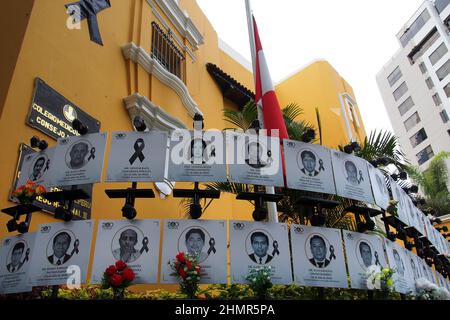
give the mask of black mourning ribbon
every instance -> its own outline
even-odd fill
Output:
[[[74,243],[74,247],[70,255],[71,258],[75,253],[77,254],[79,253],[79,249],[78,249],[80,241],[79,243],[79,239],[75,239],[77,240]]]
[[[103,46],[103,44],[99,29],[97,17],[97,13],[107,8],[111,7],[110,0],[80,0],[80,1],[64,5],[68,10],[72,6],[78,6],[80,13],[80,21],[87,17],[90,36],[91,41]],[[68,13],[72,16],[74,14],[74,10]]]
[[[381,267],[380,261],[379,263],[379,259],[378,252],[375,251],[374,256],[375,254],[376,262],[375,260],[375,265],[380,265]]]
[[[216,253],[215,244],[215,240],[214,238],[210,238],[209,242],[209,246],[210,246],[207,252],[208,255],[210,255],[211,251],[215,254]]]
[[[274,247],[272,254],[272,255],[274,258],[275,254],[280,255],[280,253],[278,249],[278,243],[275,239],[275,241],[273,241],[273,249]]]
[[[47,159],[45,168],[43,172],[46,172],[48,169],[49,171],[50,159]]]
[[[321,159],[319,159],[319,171],[325,171],[323,163],[323,160]]]
[[[95,159],[95,154],[96,150],[95,147],[92,147],[90,151],[90,156],[88,157],[88,161],[92,160],[90,159]]]
[[[333,245],[330,245],[330,254],[329,259],[330,261],[334,259],[336,259],[335,250]]]
[[[29,261],[30,248],[29,247],[26,251],[26,254],[24,259],[21,264],[22,266],[25,262]]]
[[[147,252],[149,251],[148,245],[149,243],[148,237],[144,237],[142,241],[142,248],[140,249],[140,253],[141,255],[144,251]]]
[[[210,157],[213,158],[211,157],[216,157],[215,147],[213,146],[211,149],[211,153]]]
[[[359,174],[360,178],[359,176],[359,182],[364,181],[362,174],[362,172],[360,169]]]
[[[141,138],[140,138],[136,140],[133,147],[135,151],[134,153],[129,160],[131,166],[135,162],[138,157],[141,162],[142,163],[145,158],[144,154],[141,152],[144,150],[145,146],[144,140]]]

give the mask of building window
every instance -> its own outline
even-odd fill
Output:
[[[440,112],[441,120],[442,118],[443,123],[447,123],[449,120],[448,114],[447,114],[446,110],[444,110]]]
[[[401,116],[402,116],[411,109],[414,105],[414,103],[411,97],[409,97],[401,104],[400,104],[398,108]]]
[[[421,121],[419,114],[416,111],[414,114],[407,119],[404,123],[404,125],[407,131],[408,131],[414,127],[417,124]]]
[[[436,106],[438,106],[442,104],[442,102],[438,93],[437,93],[433,95],[432,98]]]
[[[443,42],[429,57],[429,59],[432,65],[434,66],[448,51],[448,50],[445,44]]]
[[[422,61],[419,65],[420,71],[423,73],[421,74],[425,74],[427,71],[427,69],[424,63]]]
[[[436,75],[437,75],[439,80],[442,81],[450,72],[450,60],[448,60],[436,71]]]
[[[393,94],[395,101],[398,101],[408,90],[408,88],[405,82],[403,82],[393,93]]]
[[[437,33],[437,28],[433,28],[427,36],[415,47],[413,49],[409,55],[408,56],[409,59],[412,65],[413,64],[422,56],[440,37],[440,35],[438,31]]]
[[[450,97],[450,83],[448,83],[443,89],[446,94],[447,97]]]
[[[436,0],[435,2],[435,6],[438,13],[441,13],[447,6],[450,2],[449,0]]]
[[[431,78],[427,78],[425,81],[427,85],[428,89],[432,89],[434,86],[434,84]]]
[[[428,161],[429,160],[434,156],[434,153],[432,149],[431,145],[430,145],[424,149],[417,154],[416,155],[419,165],[421,165]]]
[[[427,135],[424,128],[422,128],[415,134],[411,137],[410,136],[410,141],[413,148],[417,146],[425,140],[427,139]]]
[[[410,26],[406,32],[400,37],[400,41],[403,47],[405,47],[410,40],[417,34],[430,18],[430,14],[426,8]]]
[[[164,68],[179,78],[184,82],[184,68],[185,58],[182,52],[175,44],[171,39],[170,31],[166,33],[154,22],[152,22],[152,45],[151,52],[152,58],[156,59]]]
[[[397,67],[388,77],[387,79],[391,87],[402,77],[402,73],[399,67]]]

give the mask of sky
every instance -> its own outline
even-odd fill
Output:
[[[353,88],[360,109],[367,134],[376,129],[393,130],[376,83],[376,75],[400,47],[396,35],[424,1],[420,0],[379,0],[375,1],[355,0],[275,0],[253,0],[251,4],[258,26],[260,36],[272,78],[275,84],[316,59],[326,59]],[[198,4],[206,15],[221,39],[251,62],[245,6],[245,0],[197,0]]]

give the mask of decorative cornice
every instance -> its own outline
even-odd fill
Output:
[[[143,96],[138,93],[134,93],[134,94],[130,96],[123,99],[126,109],[127,109],[131,119],[138,115],[142,117],[150,129],[154,130],[169,131],[182,128],[187,130],[187,127],[184,123],[177,119],[173,117],[166,112],[160,107],[151,102],[147,97]]]
[[[196,103],[190,95],[187,87],[178,77],[166,70],[157,60],[152,58],[142,47],[138,47],[135,43],[131,42],[123,47],[122,49],[124,57],[140,65],[149,73],[154,75],[159,80],[174,90],[180,98],[183,104],[186,108],[190,116],[193,117],[195,113],[203,114]]]
[[[175,0],[147,0],[151,7],[153,3],[156,3],[161,9],[178,31],[182,35],[186,38],[194,49],[195,51],[200,45],[204,44],[204,39],[202,35],[193,22],[180,8]]]

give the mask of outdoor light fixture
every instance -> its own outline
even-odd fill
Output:
[[[29,228],[29,223],[27,221],[23,221],[25,222],[22,222],[18,225],[17,230],[19,233],[24,234],[28,232]]]
[[[36,136],[33,136],[30,140],[30,144],[32,148],[37,148],[41,150],[41,151],[45,150],[48,146],[48,143],[44,140],[40,140],[40,138]]]
[[[77,118],[73,120],[72,125],[73,129],[75,129],[80,135],[84,135],[88,133],[88,127],[82,122],[78,119]]]
[[[444,227],[438,227],[436,228],[439,232],[440,231],[448,232],[448,227],[446,226],[442,226]]]
[[[17,230],[18,230],[18,226],[17,222],[15,218],[12,219],[7,222],[7,228],[8,232],[13,232]]]
[[[414,185],[412,185],[412,186],[408,188],[408,187],[401,188],[408,194],[413,193],[414,193],[414,194],[418,192],[418,186]]]
[[[348,144],[349,145],[344,146],[344,152],[348,154],[352,154],[353,152],[357,152],[361,151],[361,146],[360,148],[359,144],[355,141]]]
[[[201,217],[202,213],[202,208],[200,204],[199,204],[194,203],[190,205],[189,215],[190,213],[191,218],[195,219],[199,219]]]
[[[327,216],[322,212],[315,212],[315,213],[311,215],[310,220],[312,226],[321,226],[325,225]],[[320,211],[322,211],[321,209]]]
[[[60,206],[55,209],[54,215],[56,219],[63,220],[67,222],[71,221],[73,219],[73,215],[72,212],[66,209],[62,206]]]
[[[399,179],[402,180],[406,180],[407,178],[407,173],[405,172],[401,172],[398,174],[392,174],[391,176],[394,181],[398,181]]]
[[[194,116],[193,121],[194,119],[193,127],[194,125],[194,130],[203,130],[204,128],[204,119],[202,115],[198,113],[197,112]]]
[[[301,139],[302,142],[309,143],[314,140],[316,135],[315,134],[315,130],[310,128],[309,128],[302,134]]]
[[[140,116],[136,116],[133,121],[133,124],[137,131],[140,132],[144,132],[147,128],[147,126],[145,122]]]
[[[370,161],[371,164],[375,167],[383,166],[387,166],[390,162],[390,160],[388,158],[384,157]]]
[[[126,203],[122,208],[122,216],[130,220],[134,219],[137,215],[137,212],[133,205],[129,203]]]

